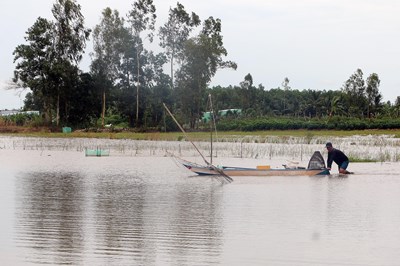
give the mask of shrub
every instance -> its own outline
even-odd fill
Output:
[[[1,122],[0,124],[6,125],[25,126],[29,126],[33,125],[35,121],[39,121],[41,118],[39,114],[33,113],[19,113],[15,114],[1,117]]]
[[[264,130],[294,130],[298,129],[319,130],[327,129],[328,130],[355,130],[378,129],[396,129],[400,128],[400,119],[392,119],[388,118],[384,119],[373,119],[375,120],[343,117],[334,117],[322,119],[317,118],[306,120],[299,118],[277,117],[272,118],[267,117],[265,118],[243,118],[232,120],[221,120],[217,125],[218,130],[226,131],[231,130],[251,131]]]

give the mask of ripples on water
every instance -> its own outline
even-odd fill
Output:
[[[89,263],[95,265],[110,263],[116,265],[126,264],[155,265],[159,259],[164,263],[179,264],[189,264],[202,254],[200,260],[214,256],[219,248],[220,227],[216,221],[216,205],[209,190],[203,190],[194,184],[190,186],[173,182],[173,184],[144,182],[143,178],[127,174],[113,175],[108,174],[90,175],[83,175],[79,173],[37,172],[21,174],[17,178],[17,222],[16,226],[17,236],[16,242],[19,249],[23,249],[29,254],[28,263],[59,263],[76,264]]]
[[[2,168],[1,209],[3,213],[0,230],[0,254],[6,265],[254,265],[397,265],[400,260],[400,210],[397,203],[400,199],[400,179],[397,174],[400,168],[399,163],[355,164],[349,165],[356,175],[343,177],[334,174],[329,177],[236,177],[233,183],[225,186],[209,178],[191,176],[185,169],[177,167],[169,157],[111,157],[90,158],[77,151],[31,151],[1,149],[0,154]],[[255,163],[254,160],[228,159],[223,163],[246,164]]]

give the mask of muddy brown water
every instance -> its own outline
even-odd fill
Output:
[[[2,265],[255,265],[399,265],[400,259],[400,164],[395,162],[383,163],[351,163],[350,168],[356,174],[347,176],[339,176],[335,170],[331,176],[311,177],[235,177],[235,181],[226,186],[211,178],[194,176],[165,155],[114,156],[106,157],[85,157],[83,150],[24,150],[4,147],[0,151],[1,176],[0,203],[1,216],[0,225],[0,255]],[[280,164],[281,160],[226,158],[218,158],[220,163],[244,166],[250,166],[268,162],[274,167]]]

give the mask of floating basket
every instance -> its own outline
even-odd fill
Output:
[[[85,149],[85,156],[89,156],[100,157],[109,156],[110,152],[109,150],[99,149]]]
[[[62,130],[63,133],[71,133],[72,131],[71,127],[63,127]]]

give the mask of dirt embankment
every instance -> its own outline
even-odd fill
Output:
[[[52,130],[46,127],[32,127],[14,126],[1,126],[0,124],[0,133],[21,133],[40,132],[52,132]]]

